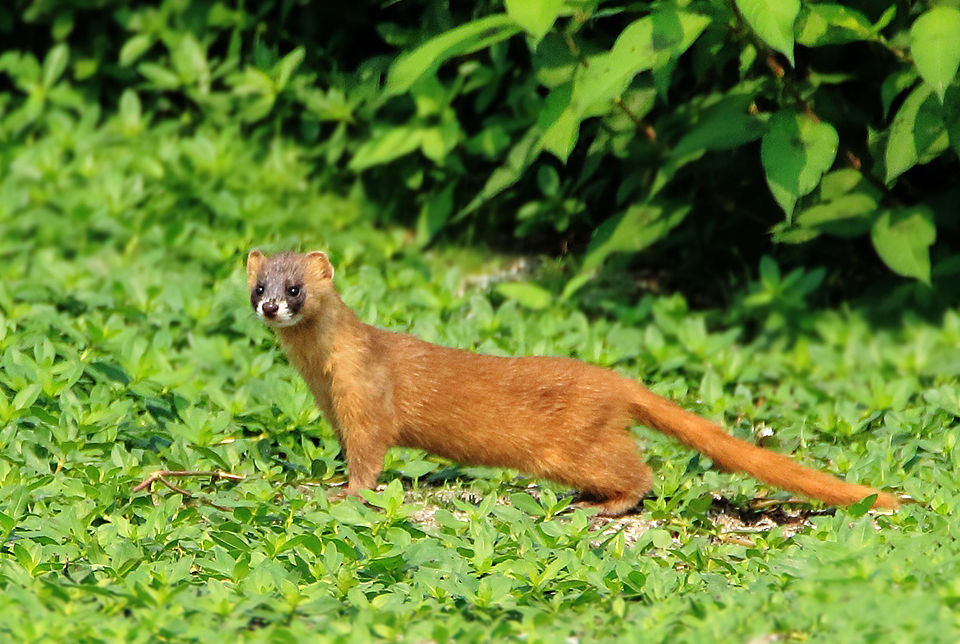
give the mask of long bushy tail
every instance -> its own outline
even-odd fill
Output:
[[[743,472],[765,483],[830,504],[848,506],[874,494],[878,494],[873,508],[898,508],[901,504],[895,496],[864,486],[847,483],[831,476],[801,465],[788,458],[729,435],[718,425],[684,410],[676,404],[653,393],[638,383],[638,393],[631,412],[640,424],[659,430],[709,457],[719,467],[730,472]]]

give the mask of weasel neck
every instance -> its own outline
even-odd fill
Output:
[[[331,359],[340,346],[354,344],[348,340],[358,334],[358,328],[364,326],[352,311],[342,301],[334,290],[326,295],[320,313],[305,319],[293,326],[276,329],[278,336],[292,361],[303,374],[328,372],[331,367]]]

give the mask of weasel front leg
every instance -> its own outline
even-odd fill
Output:
[[[346,496],[358,496],[361,489],[375,489],[380,472],[383,468],[386,451],[397,441],[393,418],[381,401],[372,401],[355,398],[340,397],[337,401],[337,411],[340,443],[345,456],[348,473],[348,484],[346,488],[329,496],[330,500],[338,500]]]
[[[346,495],[357,495],[360,489],[372,489],[376,487],[378,477],[382,471],[385,457],[387,450],[390,446],[389,442],[385,441],[374,432],[365,430],[357,431],[351,430],[346,437],[345,445],[348,474],[348,485],[345,491]]]
[[[332,501],[340,500],[348,496],[359,496],[359,491],[365,489],[372,489],[376,487],[378,477],[382,470],[387,449],[391,444],[378,436],[376,431],[368,428],[354,427],[344,431],[341,447],[344,453],[348,472],[348,483],[346,488],[330,493],[327,498]]]

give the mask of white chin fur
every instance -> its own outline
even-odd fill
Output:
[[[296,325],[300,320],[300,316],[292,314],[285,302],[279,303],[279,307],[276,316],[272,319],[265,316],[262,309],[263,302],[259,302],[256,311],[257,316],[261,322],[271,327],[278,328],[290,327]]]

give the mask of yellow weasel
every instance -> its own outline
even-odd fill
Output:
[[[356,495],[361,489],[375,487],[387,449],[394,445],[419,448],[460,463],[510,468],[577,488],[606,515],[619,515],[634,507],[652,487],[652,476],[627,428],[633,422],[654,428],[705,454],[723,470],[745,472],[762,482],[831,504],[849,505],[876,493],[874,507],[898,508],[896,497],[861,485],[849,484],[725,433],[719,426],[685,410],[618,373],[572,359],[552,357],[496,357],[435,345],[406,334],[389,332],[362,323],[342,301],[333,284],[333,267],[324,252],[263,254],[256,249],[248,254],[247,271],[251,304],[260,320],[273,328],[336,433],[347,459],[348,484],[343,494]]]

